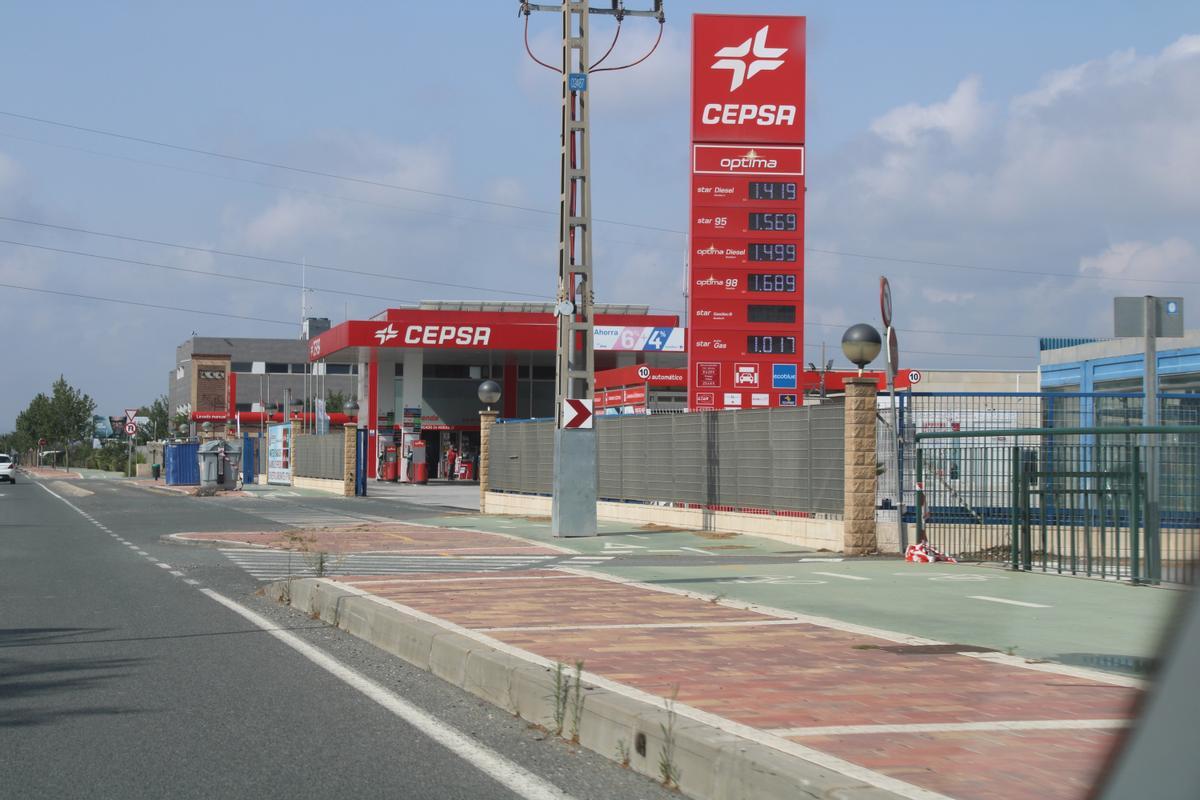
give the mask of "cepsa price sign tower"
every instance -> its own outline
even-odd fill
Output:
[[[798,404],[803,350],[803,305],[805,18],[790,16],[697,15],[693,18],[691,231],[689,269],[689,407],[695,409],[774,407]]]

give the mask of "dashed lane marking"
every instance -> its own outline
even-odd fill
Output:
[[[812,574],[837,578],[846,580],[861,581],[869,581],[870,578],[841,573],[822,571],[814,571]]]
[[[1031,608],[1053,608],[1049,605],[987,596],[968,596],[969,598],[991,602]]]

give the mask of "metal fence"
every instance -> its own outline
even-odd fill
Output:
[[[841,513],[843,508],[844,406],[833,403],[799,408],[598,417],[596,421],[598,460],[598,497],[603,500],[662,503],[710,509],[762,513]],[[552,488],[554,427],[550,420],[497,425],[490,437],[489,481],[494,491],[549,494]]]
[[[884,470],[877,485],[877,507],[887,509],[902,501],[907,522],[915,523],[915,477],[912,447],[917,434],[984,430],[1135,426],[1142,424],[1142,393],[1016,392],[991,393],[947,392],[901,392],[896,395],[898,410],[900,470],[895,469],[897,438],[892,428],[887,396],[880,396],[878,451]],[[1163,393],[1159,395],[1161,425],[1200,425],[1200,395]],[[1037,447],[1037,436],[1018,441],[1029,447]],[[946,447],[982,447],[981,443],[969,444],[961,442]],[[1002,490],[1005,486],[1006,476],[997,479]],[[936,440],[930,440],[925,447],[937,447]],[[993,480],[990,472],[979,480]]]
[[[918,535],[928,538],[936,547],[966,560],[1005,562],[1014,568],[1146,582],[1195,583],[1200,552],[1200,426],[1057,427],[922,432],[916,435],[915,477],[923,489],[918,498]]]
[[[342,480],[344,476],[344,460],[345,436],[341,433],[322,435],[302,434],[294,436],[292,460],[293,464],[293,475],[301,477],[320,478],[338,480]]]

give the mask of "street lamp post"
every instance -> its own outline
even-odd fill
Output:
[[[849,361],[858,367],[859,376],[863,375],[864,368],[878,356],[882,347],[882,340],[879,333],[872,325],[860,323],[852,326],[846,330],[842,338],[841,346],[844,354]]]

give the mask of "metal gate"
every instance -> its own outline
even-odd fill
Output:
[[[1002,562],[1016,569],[1126,580],[1139,583],[1195,583],[1200,546],[1200,429],[1194,426],[1161,426],[1155,427],[1010,429],[925,432],[916,435],[917,537],[963,560]]]

